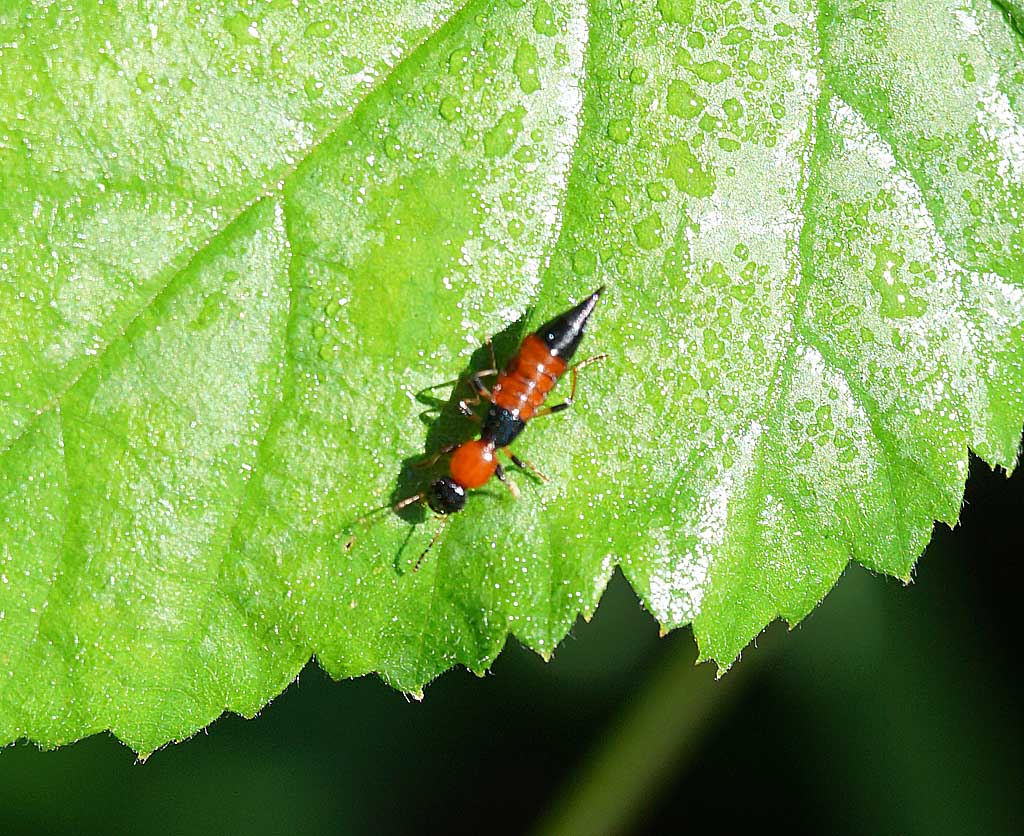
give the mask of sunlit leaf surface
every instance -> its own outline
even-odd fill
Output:
[[[108,728],[141,753],[193,733],[227,709],[251,716],[290,682],[312,654],[337,677],[375,672],[410,693],[455,664],[484,672],[511,634],[546,656],[598,599],[617,564],[664,629],[692,624],[705,657],[726,665],[775,616],[797,622],[828,592],[849,560],[907,579],[937,520],[957,521],[969,446],[993,465],[1014,466],[1024,412],[1024,42],[1019,4],[970,0],[778,3],[698,0],[329,4],[95,4],[16,4],[0,13],[0,742],[25,737],[51,746]],[[517,503],[500,485],[477,491],[415,574],[410,567],[438,529],[430,515],[370,513],[421,489],[436,471],[410,463],[476,428],[456,415],[450,380],[486,365],[486,336],[505,359],[523,334],[603,282],[608,287],[580,353],[609,352],[611,358],[584,371],[575,409],[532,424],[516,450],[552,477],[546,484],[513,470],[524,496]]]

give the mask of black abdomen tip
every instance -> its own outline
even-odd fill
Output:
[[[558,356],[567,361],[573,356],[582,338],[585,326],[606,286],[602,285],[579,304],[541,326],[535,333],[547,346],[553,355]]]

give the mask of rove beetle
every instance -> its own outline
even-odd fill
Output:
[[[445,521],[413,566],[414,572],[439,538],[449,517],[464,508],[468,490],[483,487],[494,475],[507,486],[515,497],[519,490],[509,481],[497,458],[497,452],[505,453],[516,467],[529,469],[546,482],[547,477],[508,449],[532,418],[561,412],[572,405],[576,395],[578,369],[608,356],[602,353],[572,366],[568,365],[582,340],[584,329],[604,289],[603,285],[577,305],[547,322],[524,339],[517,352],[502,371],[497,370],[490,341],[492,367],[472,375],[468,381],[476,394],[472,399],[459,401],[459,409],[465,416],[480,421],[471,408],[485,399],[491,403],[482,421],[479,438],[444,448],[419,466],[429,466],[448,453],[452,453],[448,475],[434,481],[428,489],[398,502],[392,509],[396,512],[415,503],[424,502]],[[572,385],[569,397],[562,403],[542,408],[545,398],[567,370],[571,375]],[[497,375],[490,391],[483,383],[483,378]]]

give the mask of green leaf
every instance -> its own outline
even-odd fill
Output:
[[[455,664],[483,673],[511,634],[547,657],[580,615],[590,616],[617,564],[665,630],[692,623],[704,657],[726,665],[775,616],[796,623],[822,599],[850,559],[907,580],[936,520],[956,523],[970,447],[995,466],[1014,467],[1024,413],[1024,53],[1015,4],[884,2],[788,4],[515,2],[350,4],[115,8],[82,1],[75,10],[29,6],[0,13],[0,157],[4,198],[0,219],[0,741],[26,737],[51,747],[106,728],[141,753],[189,735],[228,709],[251,717],[314,656],[335,677],[375,673],[410,693]],[[371,512],[421,489],[432,473],[409,463],[473,431],[451,408],[467,392],[433,387],[486,363],[482,341],[492,333],[504,358],[525,332],[602,283],[609,285],[581,350],[612,355],[583,373],[574,410],[531,425],[516,449],[552,477],[545,485],[513,471],[524,495],[517,503],[500,486],[477,491],[415,574],[410,566],[439,529],[436,520]],[[446,405],[436,422],[419,420],[429,393]]]

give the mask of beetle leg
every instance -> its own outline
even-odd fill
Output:
[[[420,461],[414,463],[412,467],[421,468],[425,468],[434,465],[440,458],[456,449],[460,445],[456,444],[451,444],[443,447],[431,456]]]
[[[578,371],[590,364],[606,359],[608,354],[600,354],[591,357],[572,366],[569,370],[571,377],[571,390],[569,396],[564,402],[548,407],[541,409],[534,413],[534,418],[558,413],[571,407],[575,401],[578,381]]]
[[[528,461],[520,458],[506,448],[502,451],[507,454],[515,466],[523,470],[528,470],[544,482],[548,482],[549,478],[534,465]]]
[[[508,480],[507,476],[503,468],[498,464],[495,471],[495,476],[508,488],[514,498],[518,499],[520,495],[520,491],[513,481]]]
[[[497,374],[496,369],[488,369],[473,374],[468,380],[475,393],[473,397],[460,400],[458,406],[459,412],[468,417],[475,417],[472,407],[476,406],[483,400],[491,401],[491,391],[486,387],[482,381],[482,377],[492,376]]]

